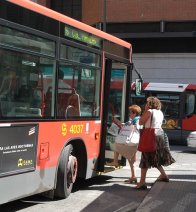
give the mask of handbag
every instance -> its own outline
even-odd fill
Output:
[[[139,136],[140,136],[139,132],[135,127],[134,125],[124,125],[117,136],[116,135],[115,141],[116,143],[121,144],[125,144],[131,146],[136,146],[139,142]]]
[[[156,150],[156,142],[155,129],[153,128],[151,128],[153,115],[153,113],[152,111],[150,126],[150,128],[145,128],[142,130],[138,146],[138,150],[141,152],[155,152]]]

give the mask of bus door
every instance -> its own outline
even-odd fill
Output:
[[[110,73],[106,74],[106,78],[109,78],[109,80],[106,79],[109,84],[108,89],[105,89],[106,94],[104,98],[105,104],[106,106],[107,104],[107,110],[103,111],[104,114],[106,112],[105,116],[106,128],[105,138],[106,142],[105,150],[106,148],[105,155],[105,159],[106,164],[112,160],[113,160],[114,156],[114,148],[115,138],[117,135],[119,131],[119,125],[124,122],[126,121],[128,114],[127,110],[128,106],[128,92],[126,92],[126,91],[128,87],[127,85],[130,81],[130,73],[129,73],[127,65],[113,61],[109,64],[108,65],[109,61],[107,61],[106,64],[106,72],[110,70]],[[119,157],[120,163],[121,165],[125,164],[125,159],[120,156]]]
[[[188,136],[191,131],[196,131],[196,91],[191,90],[187,90],[185,93],[184,97],[185,101],[184,102],[183,114],[182,121],[182,137],[185,142]]]

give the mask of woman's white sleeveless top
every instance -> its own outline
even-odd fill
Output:
[[[162,124],[163,120],[164,117],[162,111],[160,110],[154,109],[150,109],[147,111],[150,111],[152,115],[153,112],[153,117],[152,121],[151,128],[161,129]],[[148,120],[147,120],[145,124],[145,128],[150,128],[151,116],[150,116]]]

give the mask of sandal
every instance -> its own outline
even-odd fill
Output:
[[[147,185],[145,183],[141,185],[138,184],[134,189],[139,190],[146,190],[147,189]]]
[[[156,182],[169,182],[169,178],[157,178]]]
[[[129,178],[123,182],[133,184],[137,183],[137,178]]]

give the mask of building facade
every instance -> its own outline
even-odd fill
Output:
[[[59,0],[37,0],[37,2],[67,15],[75,18],[83,22],[96,27],[132,43],[133,47],[133,60],[139,72],[143,75],[144,81],[180,83],[196,83],[196,0],[110,0],[65,0],[67,1]]]

